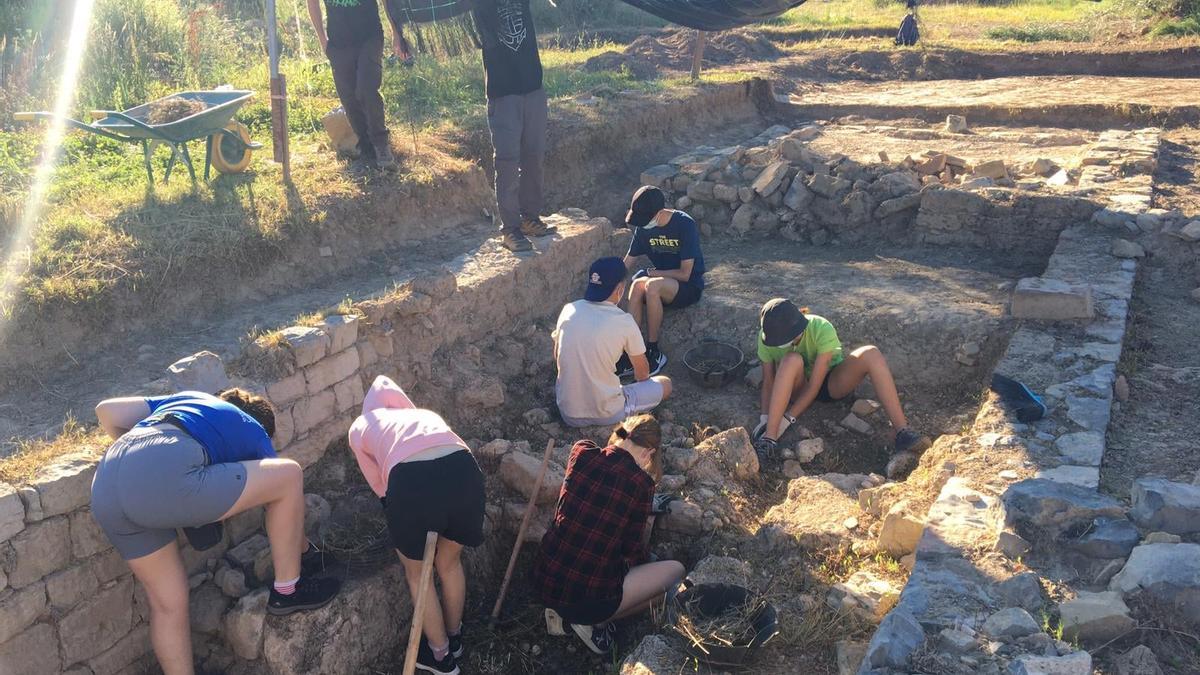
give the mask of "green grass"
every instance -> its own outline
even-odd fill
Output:
[[[1160,37],[1191,37],[1200,36],[1200,17],[1194,16],[1180,19],[1171,19],[1165,20],[1154,26],[1151,32],[1152,35]]]
[[[1076,27],[1061,27],[1053,25],[1033,24],[1025,26],[1005,26],[989,29],[986,34],[988,38],[994,40],[1030,43],[1047,41],[1064,42],[1088,42],[1091,38],[1091,32],[1087,29]]]

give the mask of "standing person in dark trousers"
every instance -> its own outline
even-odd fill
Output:
[[[529,251],[532,247],[527,237],[547,235],[553,231],[539,217],[543,202],[543,164],[548,107],[542,80],[543,74],[530,7],[528,0],[473,0],[472,11],[481,43],[485,74],[488,122],[494,150],[496,200],[501,222],[502,245],[513,251]]]
[[[378,168],[393,171],[396,165],[388,140],[383,100],[380,91],[382,76],[383,31],[377,0],[324,0],[328,17],[328,31],[322,20],[321,0],[307,0],[308,13],[321,47],[330,60],[335,88],[351,125],[358,138],[358,147],[362,158],[369,160],[373,157]],[[404,45],[403,37],[394,35],[394,45]],[[396,32],[395,19],[390,22]]]

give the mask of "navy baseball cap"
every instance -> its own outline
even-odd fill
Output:
[[[629,227],[638,228],[646,226],[653,217],[666,206],[666,197],[662,190],[654,186],[646,185],[638,189],[634,194],[631,205],[626,217],[626,223]]]
[[[782,298],[774,298],[765,303],[761,310],[760,317],[760,322],[762,330],[761,337],[763,344],[769,347],[782,347],[789,344],[803,333],[808,323],[807,317],[789,300]]]
[[[607,300],[614,290],[625,278],[627,271],[622,259],[617,257],[605,257],[596,260],[590,267],[588,283],[584,297],[587,301],[598,302]]]

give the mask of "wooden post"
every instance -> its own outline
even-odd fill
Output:
[[[279,63],[280,57],[277,30],[276,0],[266,0],[264,8],[268,47],[270,80],[270,103],[272,124],[273,160],[282,164],[284,182],[290,183],[291,179],[288,139],[286,82],[284,77],[279,71]]]
[[[694,43],[694,49],[691,72],[691,79],[694,81],[698,80],[701,71],[703,54],[706,44],[707,36],[707,32],[697,30]]]
[[[542,463],[525,511],[517,536],[501,587],[490,618],[490,624],[494,626],[499,616],[504,598],[507,592],[526,530],[534,512],[540,490],[554,446],[554,439],[549,439],[545,451]]]
[[[414,600],[414,612],[410,627],[409,637],[403,669],[403,675],[413,675],[415,670],[417,654],[422,633],[424,614],[428,599],[438,536],[437,532],[429,531],[427,533],[419,581],[418,592]]]

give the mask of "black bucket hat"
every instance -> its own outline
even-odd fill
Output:
[[[763,305],[760,313],[761,339],[766,347],[782,347],[789,344],[803,333],[808,323],[807,317],[790,301],[784,298],[773,298]]]
[[[632,228],[644,228],[657,213],[666,207],[665,193],[657,187],[646,185],[638,189],[633,196],[630,208],[626,216],[626,224]]]

